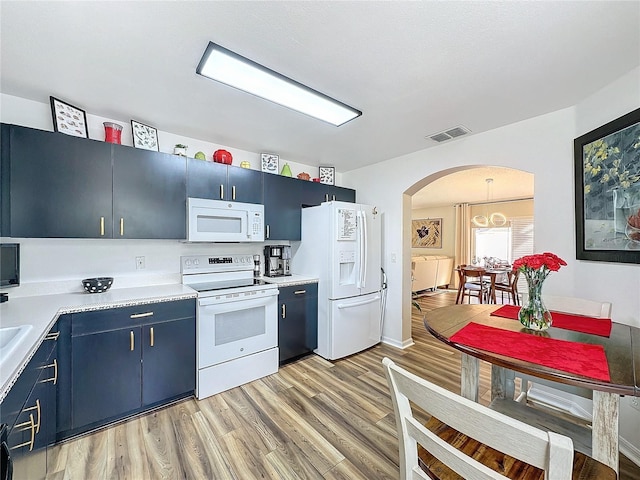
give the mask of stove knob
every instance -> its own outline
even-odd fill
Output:
[[[191,261],[188,259],[186,260],[185,261],[185,266],[189,267],[191,265]]]
[[[195,266],[199,265],[199,261],[198,259],[194,259],[193,263],[195,264],[193,265],[197,265]]]

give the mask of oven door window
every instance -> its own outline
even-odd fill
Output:
[[[203,368],[278,346],[277,345],[277,294],[248,300],[244,299],[230,302],[207,304],[209,299],[201,300],[198,312],[198,367]]]
[[[264,306],[223,313],[215,314],[215,345],[217,346],[252,338],[253,337],[258,337],[266,333]]]

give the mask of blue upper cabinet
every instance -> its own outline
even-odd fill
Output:
[[[2,186],[3,236],[22,237],[60,237],[89,238],[112,237],[112,201],[111,144],[11,125],[2,125],[2,159],[3,169]]]
[[[19,238],[26,237],[182,239],[186,238],[186,161],[183,157],[155,152],[12,125],[2,125],[2,216],[2,235]]]
[[[301,208],[333,200],[355,202],[356,190],[316,183],[239,167],[189,158],[13,125],[2,124],[1,132],[0,193],[0,236],[26,238],[111,238],[146,239],[186,239],[186,199],[190,197],[260,204],[265,205],[265,240],[301,240]]]
[[[259,204],[263,202],[262,172],[213,162],[194,159],[187,159],[187,196],[190,197],[241,202]]]
[[[186,159],[180,156],[138,149],[120,145],[113,145],[113,198],[114,238],[157,239],[186,239]]]

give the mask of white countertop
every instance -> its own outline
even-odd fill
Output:
[[[294,274],[289,276],[273,277],[262,276],[261,279],[266,282],[276,284],[283,287],[288,286],[299,285],[311,283],[318,283],[319,279],[317,277],[302,275]]]
[[[10,298],[8,302],[0,304],[0,327],[32,325],[31,329],[10,354],[0,365],[0,402],[4,398],[59,316],[63,314],[105,309],[192,298],[197,297],[197,292],[190,288],[181,284],[167,284],[142,287],[112,289],[104,293],[90,294],[83,292]]]

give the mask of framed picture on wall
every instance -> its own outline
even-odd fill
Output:
[[[412,220],[412,248],[442,248],[442,221],[441,217],[436,219],[420,219]]]
[[[637,109],[594,130],[574,139],[575,185],[576,259],[626,263],[640,263],[640,109]]]
[[[261,168],[262,172],[266,172],[276,174],[278,173],[279,163],[279,155],[272,154],[266,153],[261,153]]]
[[[145,149],[146,150],[159,151],[157,129],[153,127],[143,124],[134,120],[131,120],[132,128],[133,143],[135,148]]]
[[[52,112],[54,131],[83,138],[88,138],[88,133],[86,115],[85,111],[54,97],[50,96],[50,100]]]
[[[319,166],[319,173],[320,183],[330,185],[335,185],[335,167],[327,166]]]

